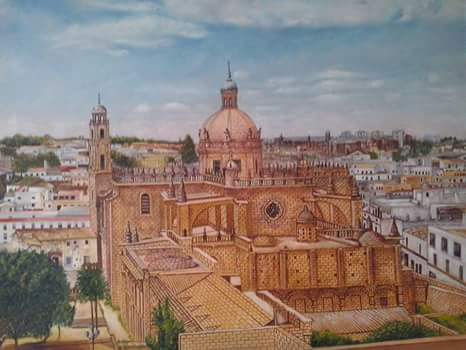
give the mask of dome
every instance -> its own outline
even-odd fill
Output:
[[[202,128],[207,130],[211,142],[225,142],[229,138],[233,141],[244,141],[248,140],[249,136],[258,134],[256,126],[250,117],[244,112],[236,108],[224,108],[211,115],[205,122],[202,127]],[[228,128],[229,135],[225,134]]]
[[[237,86],[236,82],[231,79],[227,79],[224,84],[223,86],[223,90],[227,90],[238,89]]]
[[[92,113],[107,113],[107,110],[105,106],[101,104],[97,104],[94,108],[93,106]]]
[[[298,216],[297,221],[298,223],[307,224],[313,223],[315,219],[313,214],[311,212],[307,206],[305,206]]]

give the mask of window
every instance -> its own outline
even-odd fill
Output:
[[[67,256],[66,258],[65,256],[65,264],[67,265],[71,265],[72,263],[72,257]]]
[[[102,155],[100,157],[100,169],[103,170],[105,169],[105,157],[106,156]]]
[[[435,248],[436,244],[436,237],[434,233],[430,233],[429,239],[429,243],[431,247]]]
[[[141,197],[141,214],[150,214],[150,209],[151,211],[150,204],[150,196],[147,194],[142,194]]]
[[[450,270],[450,263],[449,259],[446,259],[445,262],[445,269],[448,274]]]
[[[100,129],[100,138],[104,138],[105,134],[105,133],[104,129]]]
[[[459,279],[462,280],[463,280],[463,266],[459,266]]]
[[[419,264],[419,274],[422,274],[422,266],[423,265]]]
[[[70,242],[68,240],[67,243],[66,243],[68,247],[70,246]]]
[[[454,252],[453,252],[455,257],[461,258],[461,245],[459,243],[455,242],[454,241],[453,249],[454,247]]]
[[[406,237],[406,246],[408,246],[408,237]]]
[[[419,244],[418,247],[418,252],[420,256],[421,254],[421,244]]]
[[[88,264],[90,261],[90,260],[89,256],[83,256],[83,260],[84,264]]]
[[[213,173],[216,174],[220,173],[221,169],[221,165],[220,160],[213,160]]]
[[[3,240],[6,241],[7,241],[8,238],[7,233],[4,233],[3,236]]]
[[[442,237],[441,240],[441,250],[445,252],[448,252],[448,242],[446,238],[444,237]]]
[[[436,267],[437,265],[437,254],[434,253],[433,256],[433,263]]]
[[[88,240],[85,240],[85,245],[88,245]]]

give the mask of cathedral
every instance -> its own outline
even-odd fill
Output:
[[[180,349],[215,349],[215,341],[234,342],[238,340],[286,342],[289,349],[306,349],[312,330],[325,326],[325,315],[331,314],[336,325],[342,317],[360,314],[367,317],[376,311],[389,319],[405,319],[412,310],[412,291],[404,284],[400,261],[399,235],[395,227],[389,236],[382,236],[362,226],[362,203],[356,183],[345,167],[327,162],[308,162],[303,160],[286,167],[263,164],[261,131],[250,116],[239,108],[237,85],[229,73],[220,93],[220,109],[205,120],[200,129],[197,150],[200,164],[195,168],[180,166],[163,169],[124,169],[112,167],[110,133],[106,107],[99,103],[92,109],[89,136],[90,172],[89,191],[92,227],[97,234],[99,259],[111,292],[112,303],[120,308],[122,320],[133,338],[141,342],[156,331],[151,324],[152,309],[167,298],[176,317],[184,323],[185,332],[180,337]],[[250,348],[274,348],[267,344],[250,343]],[[348,329],[347,335],[371,330]]]

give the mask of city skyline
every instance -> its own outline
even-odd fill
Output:
[[[226,62],[231,59],[233,76],[239,87],[239,107],[251,115],[263,131],[263,137],[321,135],[329,128],[334,136],[345,130],[390,130],[402,128],[417,135],[435,134],[465,137],[464,26],[462,1],[382,1],[288,2],[285,8],[275,1],[268,1],[264,10],[261,1],[224,2],[222,7],[216,1],[184,2],[182,7],[178,1],[86,1],[41,2],[0,0],[0,42],[5,50],[0,51],[0,119],[3,124],[0,137],[20,132],[28,134],[51,134],[57,137],[87,135],[87,119],[100,91],[112,122],[112,134],[176,140],[189,133],[196,138],[200,122],[220,107],[220,89],[226,77]]]

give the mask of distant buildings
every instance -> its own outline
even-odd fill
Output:
[[[84,228],[72,228],[21,229],[16,232],[18,244],[21,249],[33,250],[39,252],[44,252],[54,261],[64,267],[65,271],[78,271],[84,263],[97,263],[97,245],[96,236],[88,227]]]

